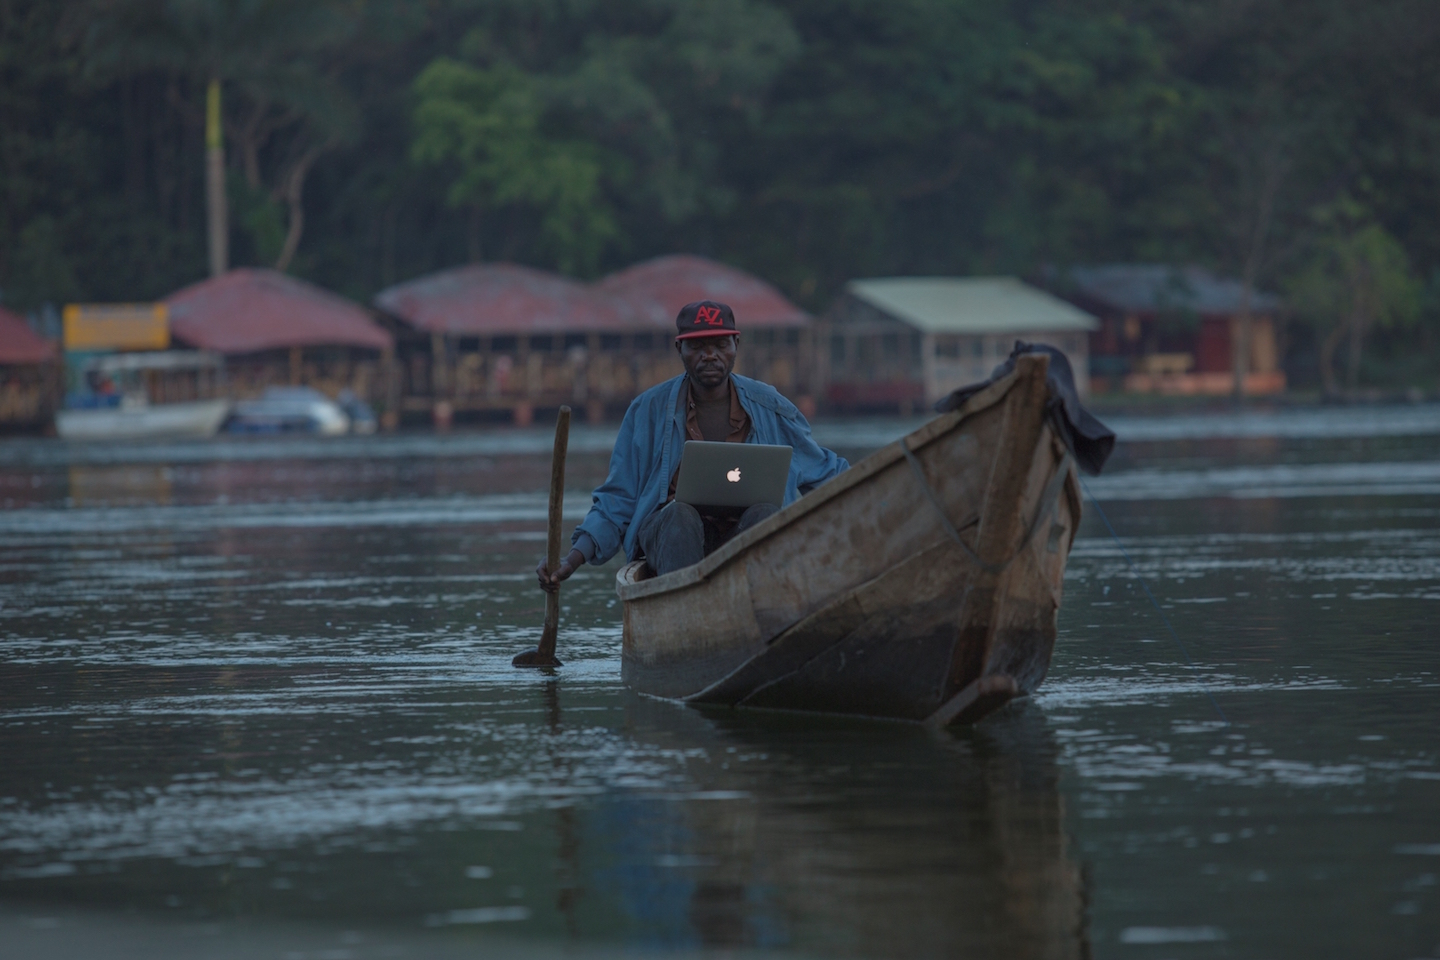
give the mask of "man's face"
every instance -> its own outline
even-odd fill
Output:
[[[731,373],[736,359],[738,335],[697,337],[679,340],[677,345],[683,364],[689,376],[704,387],[712,389],[720,386]]]

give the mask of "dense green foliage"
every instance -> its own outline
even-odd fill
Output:
[[[1440,11],[1431,0],[205,0],[0,0],[0,287],[5,303],[25,310],[47,300],[151,298],[204,275],[203,96],[209,78],[223,81],[235,263],[276,264],[362,300],[386,284],[467,260],[510,259],[587,276],[676,249],[710,255],[759,272],[808,307],[822,307],[845,280],[860,275],[1005,272],[1032,276],[1048,265],[1142,260],[1201,263],[1291,295],[1311,329],[1314,359],[1379,329],[1392,338],[1431,338],[1440,303],[1440,70]]]

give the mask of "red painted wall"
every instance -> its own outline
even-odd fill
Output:
[[[1229,318],[1220,318],[1211,317],[1202,319],[1195,346],[1196,371],[1203,373],[1223,373],[1230,372],[1232,367],[1230,324]]]

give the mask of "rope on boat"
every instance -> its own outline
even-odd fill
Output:
[[[988,563],[977,554],[960,536],[938,498],[926,479],[918,459],[911,450],[907,441],[902,439],[900,443],[901,448],[924,493],[937,514],[944,529],[949,536],[976,565],[987,572],[998,575],[1010,562],[998,565]]]
[[[1144,592],[1180,650],[1192,672],[1198,673],[1198,669],[1167,615],[1166,615],[1120,539],[1114,528],[1093,494],[1077,474],[1081,486],[1130,568],[1132,574],[1140,584]],[[1222,722],[1228,725],[1228,719],[1202,677],[1202,687]]]
[[[1001,564],[992,564],[985,561],[963,540],[924,475],[921,465],[906,441],[902,439],[900,446],[919,484],[939,518],[944,529],[949,536],[975,564],[985,571],[997,575],[1003,572],[1024,550],[1045,520],[1049,518],[1054,509],[1066,478],[1073,468],[1074,459],[1068,452],[1041,495],[1037,512],[1013,554]]]

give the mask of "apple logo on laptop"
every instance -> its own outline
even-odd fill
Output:
[[[734,483],[740,482],[741,478],[741,469],[737,467],[728,471],[726,475],[728,481]]]

